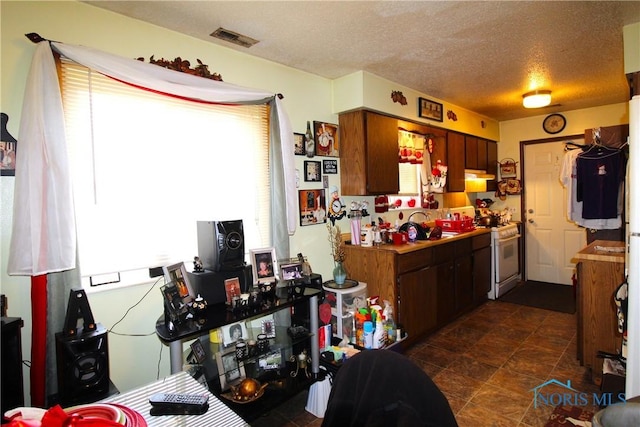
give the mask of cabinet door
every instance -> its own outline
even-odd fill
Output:
[[[473,273],[472,256],[469,254],[455,259],[455,289],[457,314],[458,314],[471,308],[474,302]]]
[[[415,338],[422,336],[436,329],[437,323],[436,305],[437,299],[437,270],[431,267],[427,267],[422,269],[408,273],[402,274],[398,276],[399,300],[398,321],[404,328],[410,337]]]
[[[455,318],[456,314],[455,276],[454,265],[453,260],[448,262],[442,263],[437,265],[437,320],[438,326],[443,326],[447,324]]]
[[[483,139],[478,139],[477,160],[477,168],[480,170],[487,170],[487,157],[488,141]]]
[[[448,132],[447,137],[447,164],[448,168],[447,175],[447,182],[446,187],[449,192],[464,192],[465,188],[464,176],[465,160],[465,137],[461,134],[453,132]]]
[[[479,169],[478,162],[478,138],[470,136],[465,136],[465,167],[469,169]]]
[[[397,194],[399,190],[398,140],[398,124],[397,120],[389,117],[373,113],[367,113],[365,117],[367,134],[366,144],[367,178],[367,194],[375,195],[382,194]]]
[[[499,177],[497,175],[497,166],[498,158],[497,147],[497,143],[493,141],[487,141],[487,168],[486,166],[487,173],[492,174],[496,176],[496,180],[487,181],[487,191],[495,191],[497,188],[496,181]]]
[[[477,305],[487,300],[487,295],[490,290],[491,284],[491,247],[488,246],[473,252],[473,268],[474,304]]]

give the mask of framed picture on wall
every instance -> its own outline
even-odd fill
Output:
[[[321,161],[304,161],[304,181],[309,182],[317,182],[321,181]]]
[[[419,103],[418,108],[419,111],[418,114],[419,117],[434,120],[441,122],[443,121],[443,104],[423,98],[419,97],[418,100]]]
[[[300,225],[303,226],[326,223],[326,206],[325,189],[309,189],[305,190],[299,190],[299,205]]]
[[[316,143],[315,150],[315,155],[322,156],[339,157],[339,144],[338,125],[329,123],[314,121],[314,134]]]
[[[301,133],[294,133],[294,154],[297,155],[305,155],[305,135]]]

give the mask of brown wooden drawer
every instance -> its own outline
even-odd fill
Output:
[[[491,233],[481,235],[472,237],[472,248],[474,251],[490,245],[491,243]]]
[[[397,256],[397,262],[398,274],[400,274],[422,268],[432,264],[433,258],[433,252],[431,248],[422,249]]]

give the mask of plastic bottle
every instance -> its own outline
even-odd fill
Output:
[[[373,347],[373,323],[370,321],[365,321],[363,326],[364,334],[364,348],[367,349],[372,349]]]
[[[379,313],[377,313],[375,330],[373,336],[373,349],[379,349],[385,346],[384,332],[384,328],[382,320],[382,315]]]
[[[396,328],[395,323],[393,317],[393,309],[389,301],[385,300],[384,303],[385,307],[383,311],[384,322],[384,327],[386,331],[387,339],[390,344],[396,341]]]

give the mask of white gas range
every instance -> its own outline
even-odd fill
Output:
[[[493,300],[497,299],[516,286],[521,277],[520,266],[520,238],[519,223],[511,222],[491,229],[491,242],[492,254],[491,277],[491,289],[488,294],[488,298]]]

